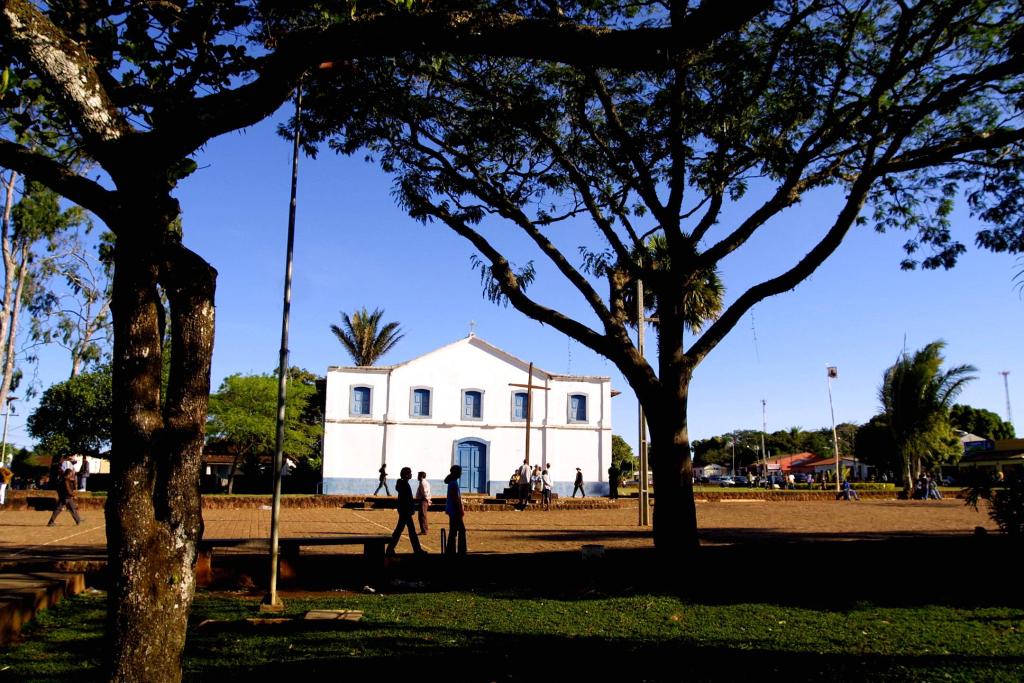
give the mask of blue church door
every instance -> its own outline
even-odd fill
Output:
[[[456,455],[456,462],[462,469],[462,475],[459,483],[461,491],[469,493],[486,493],[486,445],[476,441],[466,441],[458,444]]]

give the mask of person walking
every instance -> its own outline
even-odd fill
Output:
[[[391,494],[387,484],[387,479],[386,464],[384,462],[379,470],[379,483],[373,495],[377,495],[383,486],[387,496],[391,496]]]
[[[431,501],[431,488],[425,472],[421,471],[417,473],[418,486],[415,498],[416,498],[418,510],[418,519],[420,530],[420,534],[424,535],[428,533],[428,519],[427,515]]]
[[[576,470],[576,474],[574,482],[574,487],[572,497],[576,497],[576,492],[579,491],[582,495],[582,497],[586,497],[583,482],[583,477],[582,473],[581,468],[577,467]]]
[[[403,467],[400,471],[400,476],[396,483],[398,520],[386,552],[392,556],[396,554],[395,549],[404,529],[408,529],[409,537],[414,553],[418,555],[425,554],[420,545],[413,521],[413,515],[416,509],[409,481],[412,476],[411,468]]]
[[[66,469],[57,485],[58,501],[57,505],[48,522],[47,526],[55,526],[55,521],[64,508],[67,507],[75,521],[76,525],[80,525],[83,520],[78,513],[75,500],[76,486],[76,481],[74,469]]]
[[[462,470],[461,466],[453,465],[450,470],[450,474],[443,480],[447,484],[446,503],[446,513],[449,517],[449,530],[445,554],[449,556],[458,555],[464,557],[467,553],[467,547],[466,530],[464,522],[465,510],[459,486]]]

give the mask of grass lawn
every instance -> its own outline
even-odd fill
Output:
[[[835,609],[806,605],[741,602],[706,604],[659,593],[608,595],[590,590],[574,595],[496,590],[286,597],[286,616],[298,616],[308,609],[360,609],[366,614],[359,623],[293,621],[286,624],[254,625],[245,620],[256,616],[257,598],[200,592],[195,604],[185,661],[186,680],[260,680],[271,675],[293,683],[310,674],[335,680],[393,680],[397,678],[496,681],[564,676],[572,680],[739,680],[748,675],[796,680],[1020,680],[1024,665],[1024,609],[1017,607],[928,604],[897,606],[857,602]],[[21,642],[0,654],[0,680],[35,681],[80,681],[96,679],[104,614],[104,593],[89,592],[50,609],[23,631]],[[818,591],[831,582],[814,580]]]

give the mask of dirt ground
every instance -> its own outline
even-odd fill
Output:
[[[861,502],[805,501],[788,502],[754,501],[697,502],[701,543],[712,546],[751,541],[880,540],[885,539],[970,536],[978,525],[994,531],[996,527],[984,511],[977,512],[959,500],[948,499],[940,501],[865,500]],[[466,518],[470,552],[486,554],[576,551],[584,544],[601,544],[610,549],[651,547],[650,529],[639,527],[636,502],[624,502],[619,509],[581,510],[470,512]],[[90,509],[82,526],[76,526],[65,512],[54,528],[45,527],[49,512],[0,510],[0,561],[58,552],[66,554],[102,554],[105,543],[103,511]],[[390,534],[397,518],[394,510],[355,510],[339,508],[285,509],[282,513],[282,536],[329,536],[339,534]],[[206,538],[269,537],[270,512],[263,509],[205,510]],[[429,552],[439,551],[440,530],[448,525],[444,513],[429,513],[430,532],[421,540]],[[308,552],[361,552],[359,545],[313,549]],[[407,538],[402,539],[398,552],[411,552]]]
[[[702,544],[717,545],[753,540],[776,539],[791,542],[822,540],[869,540],[904,537],[967,536],[979,525],[995,532],[996,527],[984,512],[977,512],[959,500],[938,501],[867,500],[860,502],[812,501],[784,502],[748,501],[697,502],[697,512]],[[466,525],[471,553],[514,553],[578,551],[583,544],[599,544],[611,548],[651,547],[650,529],[639,527],[636,503],[627,503],[615,510],[540,510],[466,513]],[[322,509],[282,511],[282,536],[390,533],[398,516],[391,510]],[[269,535],[269,512],[209,510],[204,513],[208,537]],[[447,529],[447,519],[443,513],[429,513],[430,532],[421,540],[428,552],[440,550],[440,529]],[[319,552],[360,552],[358,547],[320,549]],[[398,552],[411,552],[407,537],[403,537]]]

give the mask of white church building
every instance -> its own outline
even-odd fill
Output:
[[[472,335],[409,361],[386,367],[328,367],[323,468],[323,492],[329,494],[371,494],[377,486],[380,465],[386,463],[390,491],[402,467],[411,467],[414,481],[418,471],[425,471],[436,496],[444,494],[443,480],[454,463],[462,466],[461,488],[464,492],[494,495],[505,489],[513,473],[526,457],[528,422],[530,463],[550,466],[555,491],[561,495],[571,495],[577,466],[582,470],[587,495],[607,495],[607,470],[611,463],[611,386],[609,377],[559,375],[534,367],[530,378],[530,364]],[[533,409],[528,416],[528,393],[533,395]]]

